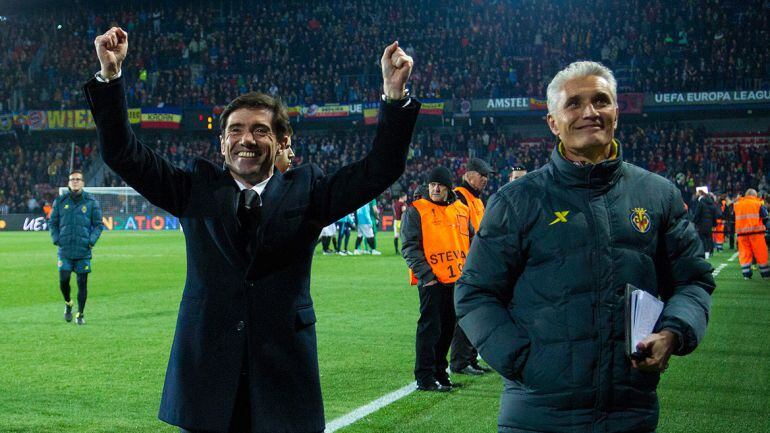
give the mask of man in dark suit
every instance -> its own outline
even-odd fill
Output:
[[[420,103],[408,97],[405,86],[414,62],[394,43],[386,48],[381,60],[384,83],[380,122],[372,149],[364,159],[327,176],[315,165],[302,165],[284,173],[274,170],[276,150],[287,145],[289,124],[285,106],[268,95],[252,93],[238,97],[221,113],[221,150],[225,161],[224,168],[198,158],[186,170],[178,169],[138,141],[129,125],[120,66],[127,53],[128,34],[116,26],[94,40],[102,70],[84,88],[97,127],[104,161],[130,185],[156,205],[179,217],[187,240],[187,275],[158,418],[181,428],[182,432],[320,432],[325,429],[318,368],[314,310],[309,288],[312,251],[321,229],[367,202],[391,185],[402,174]]]
[[[714,201],[710,196],[707,187],[698,187],[696,190],[696,202],[693,213],[693,222],[697,229],[704,250],[705,258],[708,259],[713,252],[714,246],[712,236],[712,230],[716,223],[716,219],[721,218],[721,212],[717,207]]]

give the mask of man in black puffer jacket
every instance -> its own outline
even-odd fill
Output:
[[[660,373],[666,369],[671,354],[685,355],[693,351],[704,336],[715,284],[696,232],[687,217],[681,196],[675,186],[663,178],[622,161],[619,143],[613,139],[618,115],[615,78],[607,68],[595,62],[575,62],[555,76],[548,89],[548,125],[560,141],[551,154],[551,163],[503,187],[491,198],[456,289],[456,309],[461,327],[485,360],[505,378],[499,418],[499,433],[559,432],[625,432],[646,433],[656,431],[659,413],[656,390]],[[624,328],[624,293],[627,282],[660,297],[666,305],[653,333],[636,346],[646,357],[634,362],[626,355]]]

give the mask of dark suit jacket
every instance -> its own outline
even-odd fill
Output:
[[[236,219],[238,188],[228,170],[198,158],[185,171],[175,167],[138,141],[129,126],[122,78],[108,84],[90,81],[83,87],[97,127],[103,157],[108,166],[148,200],[180,218],[187,245],[187,274],[158,417],[162,420],[191,430],[226,431],[230,420],[244,356],[247,351],[252,423],[253,432],[321,432],[325,427],[318,368],[315,326],[316,318],[309,290],[311,260],[320,229],[371,200],[394,182],[404,171],[407,153],[420,103],[414,99],[406,108],[383,104],[377,133],[370,153],[363,159],[327,176],[315,165],[302,165],[282,175],[277,169],[262,194],[264,208],[254,241],[256,248],[252,258],[247,257],[239,239]]]

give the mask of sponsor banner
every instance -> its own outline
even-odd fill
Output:
[[[78,110],[49,110],[45,112],[46,119],[39,129],[60,130],[82,130],[95,129],[95,124],[92,116],[90,110],[86,109]],[[28,123],[31,127],[31,115]]]
[[[319,105],[315,104],[303,107],[303,118],[308,120],[329,119],[334,119],[347,118],[356,115],[359,119],[363,112],[362,103],[356,104],[325,104]]]
[[[721,105],[765,103],[770,103],[770,90],[749,90],[745,91],[717,91],[695,92],[671,93],[663,93],[647,94],[644,99],[644,107],[670,106],[705,105],[723,104]]]
[[[530,98],[526,97],[518,97],[514,98],[499,98],[477,99],[473,99],[471,102],[471,112],[502,112],[525,111],[530,110]]]
[[[137,231],[158,231],[179,230],[181,226],[178,218],[166,214],[158,215],[104,215],[103,220],[106,230]],[[41,214],[11,214],[9,215],[0,215],[0,232],[9,231],[45,231],[49,230],[48,221],[45,216]]]
[[[161,108],[141,108],[141,128],[146,129],[179,129],[181,124],[182,116],[182,111],[180,108],[170,107],[165,107]]]
[[[0,232],[11,231],[47,231],[48,227],[47,220],[43,214],[11,214],[7,215],[0,215]]]
[[[364,123],[367,125],[372,125],[377,124],[378,120],[379,108],[379,103],[374,102],[364,103],[363,113],[364,119]]]
[[[422,103],[420,110],[420,114],[424,115],[443,116],[444,112],[444,101],[438,100],[427,100]]]
[[[103,222],[107,230],[127,230],[131,231],[144,230],[156,231],[171,230],[178,230],[181,228],[178,218],[166,214],[158,215],[121,215],[103,215]]]

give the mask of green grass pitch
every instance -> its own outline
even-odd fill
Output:
[[[58,288],[55,250],[47,233],[0,233],[0,433],[36,433],[177,432],[155,418],[183,284],[185,260],[182,233],[106,232],[94,251],[85,326],[80,327],[62,320],[63,304]],[[313,267],[312,288],[318,319],[319,358],[327,422],[347,413],[413,381],[414,335],[418,311],[417,291],[408,285],[404,261],[394,253],[391,233],[379,233],[379,247],[384,256],[316,256]],[[718,276],[710,326],[704,344],[691,356],[674,359],[659,388],[662,411],[659,432],[769,432],[770,423],[770,282],[758,279],[743,281],[736,261],[727,262],[733,251],[716,254],[711,263],[729,263]],[[414,393],[340,431],[347,433],[495,432],[501,381],[494,373],[479,378],[455,377],[464,386],[448,394]]]

